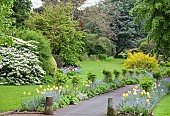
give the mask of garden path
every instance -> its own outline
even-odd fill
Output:
[[[129,90],[133,90],[131,89],[135,86],[133,85],[127,85],[127,86],[120,88],[116,90],[114,90],[108,93],[91,98],[89,100],[81,101],[76,105],[71,105],[67,107],[59,109],[55,111],[53,116],[104,116],[106,115],[108,99],[109,97],[113,97],[115,102],[116,110],[119,106],[119,102],[120,103],[122,98],[122,94],[128,91]],[[30,114],[14,114],[11,116],[44,116],[41,114],[34,114],[36,115]]]

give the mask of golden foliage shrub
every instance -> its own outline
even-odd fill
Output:
[[[141,52],[137,52],[139,53],[133,53],[135,54],[129,53],[128,54],[128,58],[126,59],[124,65],[123,63],[123,67],[128,68],[134,69],[137,68],[141,68],[145,69],[149,71],[153,70],[157,70],[159,68],[158,61],[156,59],[155,55],[152,57]]]

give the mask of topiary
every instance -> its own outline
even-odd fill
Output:
[[[120,73],[118,70],[117,71],[115,68],[113,72],[116,79],[119,77]]]
[[[105,82],[110,83],[113,81],[112,76],[112,75],[111,71],[110,71],[106,69],[103,70],[104,80]]]

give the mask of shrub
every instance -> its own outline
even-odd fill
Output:
[[[122,74],[125,78],[127,74],[127,72],[128,72],[126,68],[122,68]]]
[[[37,48],[39,52],[39,59],[42,63],[42,66],[43,68],[47,73],[48,74],[54,75],[55,74],[57,69],[56,70],[57,66],[56,63],[51,53],[50,43],[46,37],[44,36],[43,35],[41,32],[38,32],[30,30],[20,30],[18,29],[16,33],[16,37],[22,38],[23,40],[28,41],[33,40],[39,42],[35,45],[37,45]]]
[[[81,78],[77,76],[72,76],[72,83],[73,87],[77,86],[80,82],[80,80]]]
[[[90,55],[90,60],[94,61],[97,60],[97,56],[95,55]]]
[[[157,71],[159,72],[154,72],[153,74],[153,78],[157,80],[157,81],[161,80],[162,74],[161,76],[161,72]]]
[[[38,58],[38,53],[36,50],[36,46],[29,43],[33,43],[33,41],[27,41],[27,42],[17,38],[13,38],[15,43],[14,46],[8,47],[1,47],[0,49],[0,53],[2,57],[2,59],[0,62],[0,76],[1,78],[4,82],[4,84],[22,85],[29,84],[40,84],[45,72],[40,66],[41,63]],[[30,50],[31,49],[33,50]]]
[[[100,60],[105,60],[107,57],[107,55],[105,54],[98,54],[99,61]]]
[[[149,92],[154,85],[154,81],[149,77],[145,76],[146,77],[142,77],[140,81],[140,85],[142,88],[144,90],[148,92]]]
[[[96,78],[97,75],[90,73],[88,73],[87,76],[88,80],[92,82],[93,84],[95,82]]]
[[[130,68],[134,69],[137,68],[141,68],[145,69],[149,71],[153,70],[157,70],[158,68],[158,62],[155,57],[156,56],[150,57],[150,56],[145,54],[141,52],[137,53],[133,53],[135,54],[129,53],[128,54],[128,58],[126,59],[124,64],[122,65],[126,68]]]
[[[118,78],[120,76],[120,72],[118,70],[114,69],[113,73],[114,73],[115,78]]]
[[[105,82],[110,83],[113,81],[112,76],[112,74],[109,70],[105,69],[103,70],[104,80]]]
[[[59,72],[58,71],[54,77],[54,81],[57,86],[64,85],[68,80],[68,76],[65,74],[63,74]]]

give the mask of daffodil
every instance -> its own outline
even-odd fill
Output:
[[[49,91],[49,88],[47,88],[47,91]]]
[[[62,86],[59,86],[59,89],[62,89]]]
[[[149,103],[149,99],[146,99],[146,103]]]
[[[128,91],[128,94],[131,94],[131,91]]]
[[[23,95],[26,95],[26,92],[24,90]]]
[[[50,88],[50,85],[48,85],[48,88]]]
[[[56,87],[55,90],[58,90],[58,87]]]
[[[36,91],[40,89],[36,88]]]
[[[35,91],[38,93],[39,93],[39,90]]]
[[[135,92],[132,94],[136,96],[137,94],[137,92]]]
[[[50,88],[50,91],[53,91],[53,88]]]
[[[70,86],[66,85],[66,89],[67,88]]]
[[[126,93],[125,96],[128,97],[128,93]]]
[[[42,88],[42,85],[40,85],[39,88]]]
[[[137,86],[133,87],[136,89],[139,87]]]
[[[29,95],[32,93],[28,92],[28,96]]]
[[[45,92],[41,92],[42,96],[44,93]]]
[[[124,97],[127,95],[125,93],[121,95]]]
[[[46,89],[44,89],[44,92],[46,92]]]
[[[55,88],[55,86],[52,87]]]

